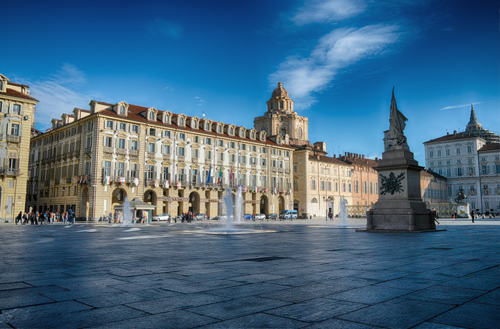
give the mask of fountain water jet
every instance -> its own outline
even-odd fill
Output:
[[[125,225],[129,225],[134,224],[134,217],[135,217],[130,207],[130,204],[127,196],[125,199],[123,203],[123,224]]]

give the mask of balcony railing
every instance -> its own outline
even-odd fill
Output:
[[[153,160],[156,156],[156,153],[154,152],[147,152],[147,157],[149,158],[153,158]]]
[[[113,153],[113,148],[111,147],[104,146],[103,149],[104,152],[107,153]]]
[[[128,152],[126,151],[128,150],[119,148],[117,150],[117,154],[124,155]]]
[[[8,142],[19,143],[21,142],[21,136],[8,135],[5,137],[7,137],[6,139]]]
[[[163,154],[163,160],[170,160],[170,155],[168,154]]]
[[[92,147],[90,146],[91,147],[86,147],[85,149],[85,153],[88,154],[90,154],[92,151]]]
[[[67,178],[65,179],[66,183],[71,183],[72,182],[72,178]]]
[[[130,150],[130,155],[133,156],[138,156],[139,155],[139,151],[137,150]]]
[[[0,168],[0,173],[1,175],[10,176],[19,176],[20,174],[20,169],[6,168],[2,168],[1,170]]]

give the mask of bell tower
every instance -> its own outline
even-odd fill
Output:
[[[288,92],[283,86],[281,82],[279,82],[277,88],[273,91],[270,99],[266,102],[267,106],[267,110],[263,116],[257,117],[254,120],[254,126],[257,131],[265,130],[268,136],[274,136],[280,134],[284,137],[288,135],[290,140],[290,144],[303,144],[308,141],[308,118],[299,116],[296,112],[293,111],[293,101],[289,96]]]

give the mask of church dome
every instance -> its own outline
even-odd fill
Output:
[[[281,81],[280,83],[279,81],[278,86],[272,93],[272,95],[271,99],[284,98],[289,98],[288,92],[287,92],[285,88],[283,87]]]

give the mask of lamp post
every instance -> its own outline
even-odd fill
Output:
[[[325,221],[328,221],[328,208],[327,203],[334,200],[332,196],[328,196],[328,197],[323,196],[323,200],[325,201],[326,214]]]

